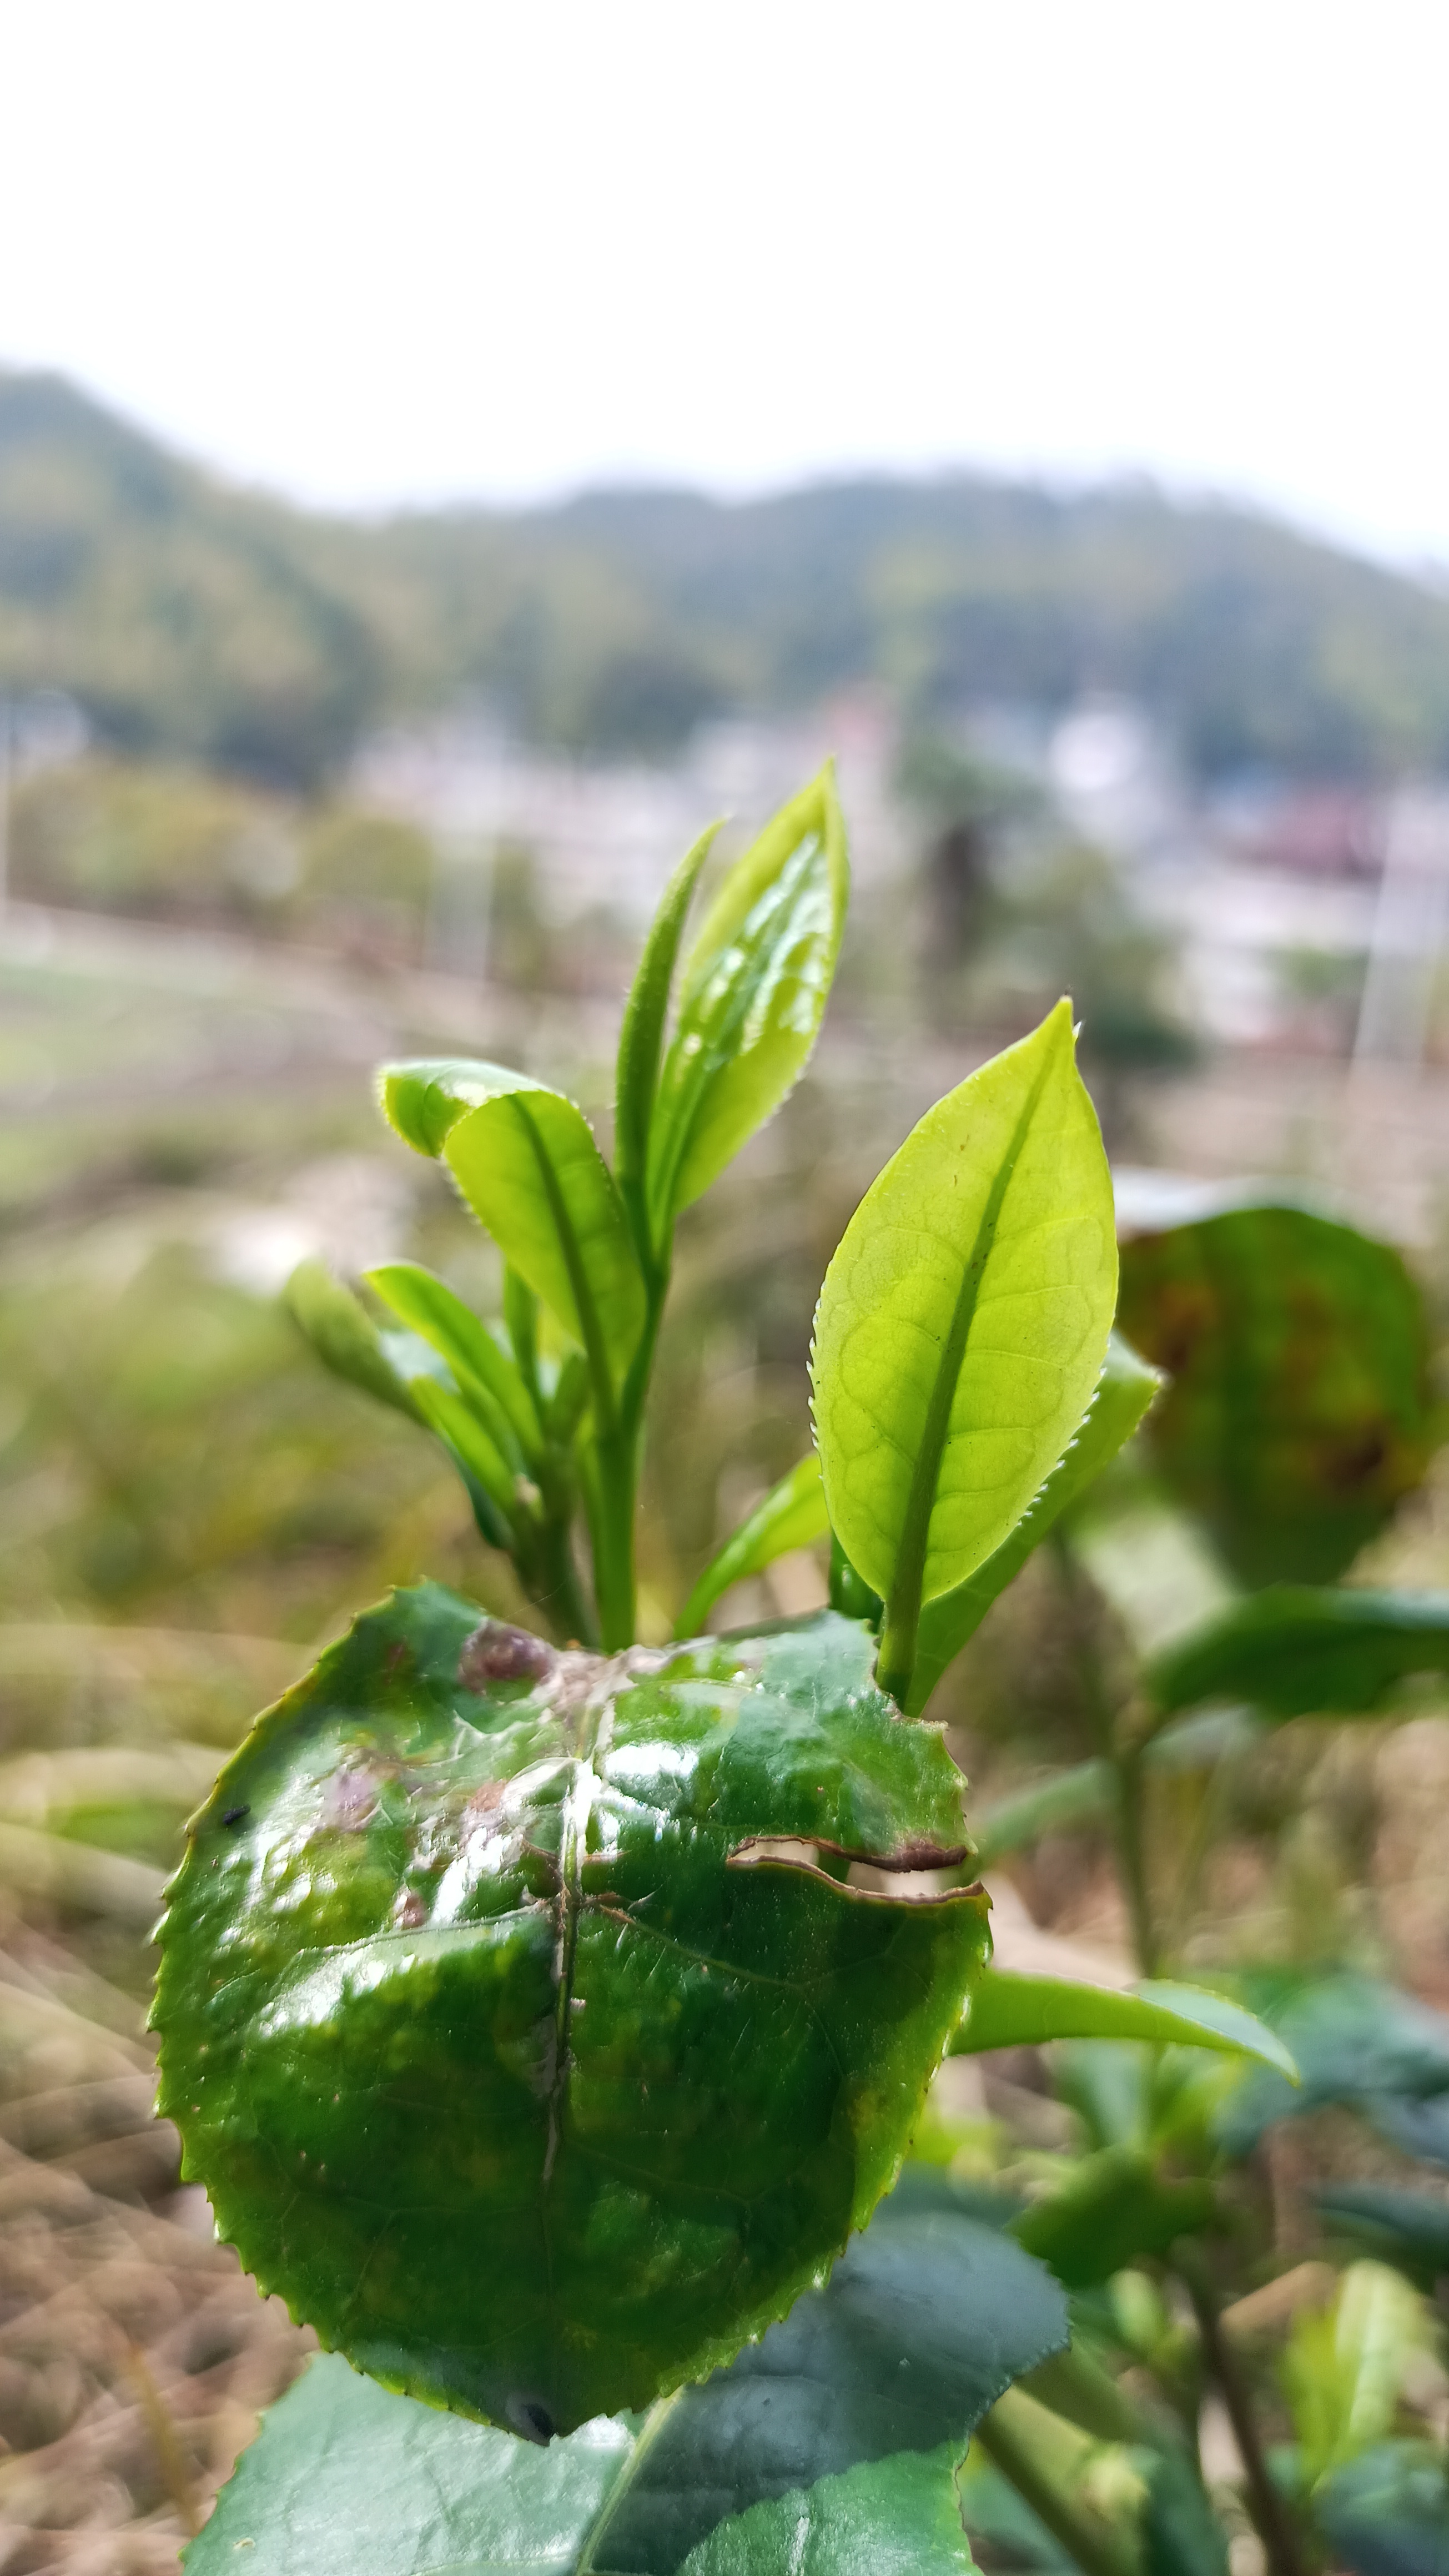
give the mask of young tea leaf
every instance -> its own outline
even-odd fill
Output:
[[[704,1191],[756,1130],[774,1113],[800,1076],[816,1039],[835,969],[849,892],[845,832],[830,768],[788,804],[725,875],[685,965],[675,1032],[660,1076],[648,1147],[647,1198],[652,1239],[661,1244],[675,1215]]]
[[[817,1454],[811,1452],[762,1499],[699,1577],[676,1624],[675,1635],[684,1639],[699,1633],[711,1608],[734,1584],[760,1572],[785,1553],[811,1545],[829,1533]]]
[[[409,1143],[446,1161],[463,1195],[518,1272],[588,1357],[594,1404],[603,1426],[610,1418],[644,1330],[646,1293],[621,1199],[582,1112],[560,1093],[488,1065],[426,1062],[385,1068],[381,1095],[387,1116]]]
[[[197,1820],[166,1919],[157,2002],[164,2107],[182,2129],[187,2175],[206,2183],[223,2235],[320,2335],[386,2383],[526,2431],[566,2429],[708,2370],[782,2313],[864,2222],[891,2178],[987,1945],[985,1897],[958,1886],[916,1903],[851,1888],[817,1857],[861,1856],[889,1869],[954,1868],[965,1856],[960,1780],[937,1729],[905,1727],[870,1680],[872,1639],[832,1614],[763,1635],[599,1658],[554,1650],[425,1585],[368,1614],[256,1727]]]
[[[915,1665],[906,1704],[909,1715],[919,1714],[942,1672],[975,1631],[988,1610],[1069,1505],[1076,1502],[1135,1432],[1164,1380],[1113,1331],[1097,1390],[1074,1438],[1014,1528],[990,1558],[962,1584],[926,1604],[921,1616]]]
[[[702,867],[721,826],[714,824],[699,837],[673,874],[657,911],[626,1004],[619,1041],[615,1101],[615,1160],[617,1175],[641,1257],[646,1263],[654,1257],[647,1218],[647,1172],[665,1026],[677,955],[687,913]]]
[[[320,1358],[333,1373],[416,1420],[421,1418],[407,1374],[394,1365],[384,1346],[375,1323],[352,1292],[336,1280],[323,1262],[309,1258],[300,1263],[291,1274],[282,1293],[288,1310]]]
[[[366,1274],[369,1285],[397,1317],[441,1355],[459,1386],[483,1392],[485,1418],[492,1415],[495,1441],[506,1451],[516,1452],[517,1463],[536,1459],[543,1439],[536,1405],[519,1369],[508,1359],[478,1317],[443,1283],[419,1264],[402,1262],[380,1266]]]
[[[1075,1067],[1070,1005],[1064,1000],[1031,1036],[991,1061],[927,1113],[866,1195],[830,1264],[817,1309],[813,1370],[815,1415],[829,1517],[855,1569],[887,1602],[879,1668],[884,1684],[903,1702],[912,1682],[922,1607],[963,1585],[1008,1538],[1081,1422],[1105,1359],[1117,1287],[1111,1184],[1095,1114]]]

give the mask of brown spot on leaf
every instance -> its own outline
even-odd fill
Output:
[[[500,1621],[485,1619],[466,1641],[459,1657],[458,1680],[468,1689],[483,1694],[492,1683],[515,1680],[543,1681],[551,1675],[558,1659],[555,1650],[543,1640],[529,1632]]]
[[[345,1834],[356,1834],[377,1811],[378,1783],[370,1770],[348,1763],[342,1770],[333,1772],[322,1797],[322,1822]]]

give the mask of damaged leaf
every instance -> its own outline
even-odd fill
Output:
[[[186,2175],[207,2185],[221,2230],[262,2284],[377,2379],[537,2438],[631,2406],[725,2360],[826,2269],[887,2187],[987,1946],[985,1897],[960,1886],[915,1903],[845,1885],[851,1856],[899,1870],[952,1868],[966,1857],[959,1779],[937,1730],[903,1724],[872,1681],[870,1636],[829,1612],[785,1630],[602,1658],[554,1650],[426,1584],[369,1613],[255,1728],[198,1818],[165,1924],[158,1998],[163,2108],[182,2130]]]

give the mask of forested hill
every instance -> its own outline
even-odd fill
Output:
[[[1126,690],[1154,707],[1204,774],[1264,763],[1301,773],[1363,775],[1449,762],[1449,597],[1239,508],[1178,505],[1135,483],[1072,497],[976,475],[835,482],[735,506],[683,492],[601,492],[524,513],[461,509],[368,523],[310,514],[207,478],[55,376],[0,372],[0,686],[70,690],[112,741],[305,784],[326,773],[376,721],[488,690],[536,737],[609,753],[666,752],[701,716],[734,708],[789,709],[853,680],[883,680],[922,721],[984,699],[1061,705],[1087,687]]]

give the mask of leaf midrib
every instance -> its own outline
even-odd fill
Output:
[[[880,1660],[881,1685],[903,1704],[909,1688],[922,1606],[925,1557],[955,1396],[985,1273],[999,1225],[1002,1209],[1059,1048],[1054,1045],[1044,1056],[1020,1110],[1009,1145],[993,1177],[955,1302],[918,1446],[885,1617]]]

